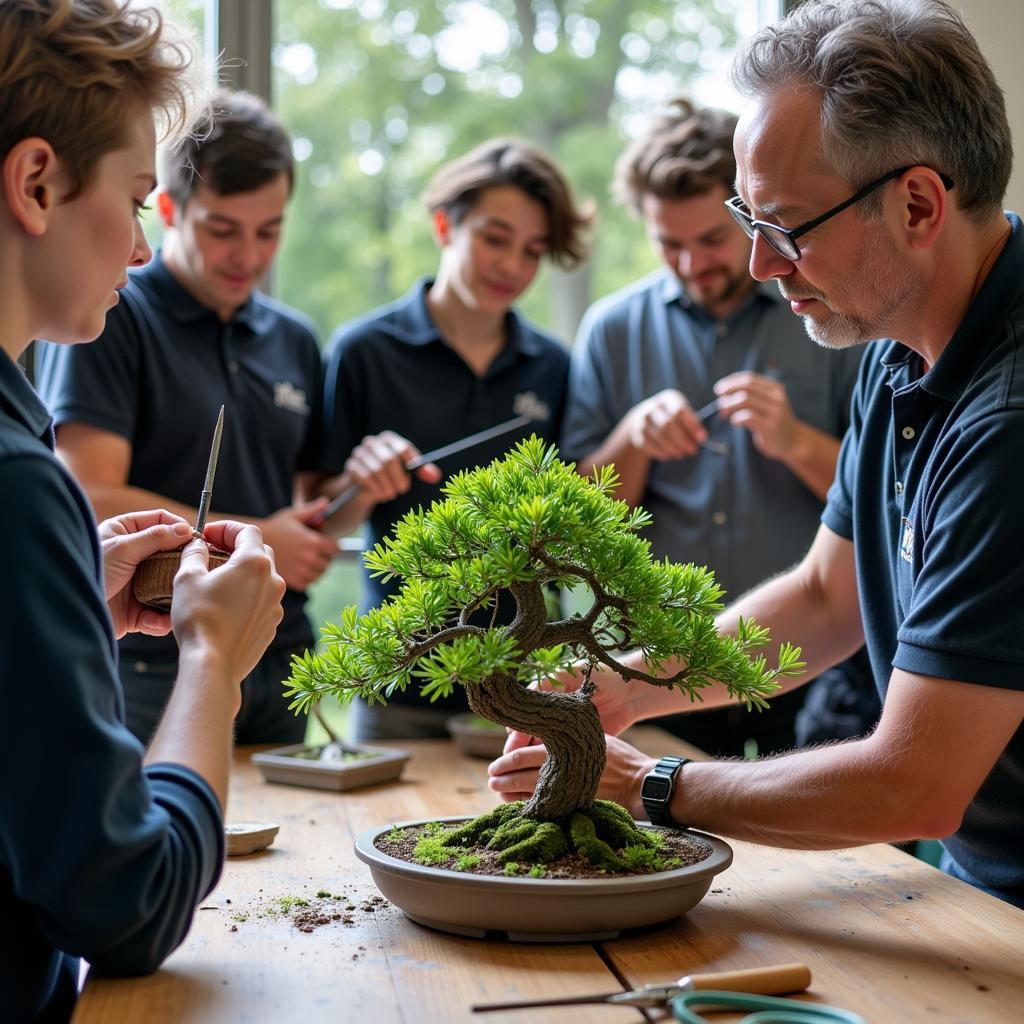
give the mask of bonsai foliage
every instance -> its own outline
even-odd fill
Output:
[[[768,631],[749,620],[741,622],[736,637],[720,637],[713,622],[723,593],[708,568],[652,560],[648,543],[638,535],[651,516],[611,497],[618,479],[612,466],[599,469],[587,480],[557,458],[557,451],[533,437],[488,467],[458,474],[443,488],[445,499],[408,514],[364,560],[372,575],[403,580],[399,594],[361,617],[353,606],[324,628],[325,650],[295,659],[287,691],[293,710],[306,710],[323,696],[383,702],[396,691],[415,685],[431,700],[464,686],[474,713],[541,739],[549,753],[533,798],[522,804],[508,804],[464,827],[454,844],[482,839],[505,851],[505,862],[551,861],[571,847],[597,857],[598,845],[645,845],[643,835],[609,805],[595,799],[605,760],[605,738],[592,698],[591,672],[601,664],[628,679],[674,688],[699,701],[701,689],[717,681],[749,707],[765,708],[779,677],[800,672],[799,650],[783,643],[774,669],[756,651],[768,642]],[[544,589],[551,584],[561,589],[585,585],[593,599],[586,611],[558,621],[547,621]],[[581,665],[586,682],[574,692],[526,687]],[[644,654],[646,672],[622,665],[615,652],[637,648]],[[497,609],[506,601],[515,602],[515,617],[509,625],[496,625]],[[492,612],[489,627],[469,621],[480,609]],[[668,661],[685,666],[663,675]]]

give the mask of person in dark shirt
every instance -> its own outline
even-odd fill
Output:
[[[306,588],[320,576],[337,552],[337,541],[312,526],[327,500],[313,496],[321,483],[322,373],[319,349],[311,324],[293,311],[261,294],[255,287],[276,255],[293,177],[291,142],[284,128],[257,96],[222,88],[211,98],[212,118],[193,137],[171,150],[156,204],[166,228],[161,249],[147,267],[133,270],[97,346],[40,345],[36,383],[55,420],[57,452],[84,488],[99,519],[145,507],[161,507],[193,521],[208,451],[194,439],[214,425],[221,404],[226,416],[212,519],[227,518],[259,524],[289,589],[284,602],[285,618],[270,648],[244,683],[235,736],[240,743],[302,742],[307,720],[290,712],[282,689],[293,655],[313,646],[313,633],[304,612]],[[178,649],[172,637],[129,635],[120,640],[119,674],[125,691],[127,727],[145,744],[154,733],[177,671]]]
[[[736,131],[737,195],[728,205],[753,241],[750,271],[759,280],[774,279],[815,342],[837,349],[869,342],[853,397],[851,420],[817,536],[803,561],[722,613],[719,628],[735,632],[740,615],[770,627],[773,647],[786,640],[801,645],[809,678],[865,642],[884,707],[878,727],[868,737],[752,763],[688,763],[676,769],[674,790],[663,803],[650,785],[646,794],[655,814],[729,836],[786,847],[821,849],[926,838],[941,840],[945,871],[1024,908],[1024,535],[1013,511],[1024,446],[1024,227],[1001,207],[1013,161],[1003,93],[962,17],[944,0],[811,0],[746,42],[733,74],[749,101]],[[679,694],[605,675],[598,679],[597,703],[610,741],[602,793],[644,815],[643,782],[653,763],[614,736],[633,721],[679,708]],[[544,751],[517,735],[514,752],[492,766],[494,785],[506,798],[529,789]],[[716,685],[706,698],[719,704],[728,699]]]
[[[0,599],[0,1016],[6,1022],[65,1022],[71,1014],[82,956],[98,971],[133,975],[153,970],[184,939],[197,906],[219,878],[224,852],[222,811],[226,801],[233,718],[240,705],[239,685],[275,634],[285,586],[257,527],[223,520],[206,528],[205,541],[231,552],[226,564],[210,572],[207,546],[184,519],[165,510],[120,515],[95,527],[89,502],[55,455],[50,417],[17,363],[34,337],[47,336],[66,346],[96,338],[126,281],[126,267],[143,265],[150,256],[137,216],[154,184],[157,125],[172,131],[187,126],[199,67],[191,43],[162,21],[159,9],[107,0],[4,0],[0,7],[0,309],[0,534],[5,548]],[[163,636],[173,629],[181,648],[179,673],[160,727],[147,752],[123,725],[123,697],[116,673],[116,638],[133,631]],[[184,546],[169,615],[145,609],[132,597],[131,580],[142,558]]]
[[[437,482],[445,475],[488,463],[531,434],[557,442],[564,407],[568,357],[563,345],[519,316],[512,306],[531,284],[545,256],[568,268],[586,258],[582,236],[590,215],[578,206],[561,171],[548,156],[524,142],[494,138],[439,170],[424,195],[442,257],[436,277],[418,282],[402,299],[337,329],[329,344],[325,407],[328,465],[344,469],[342,482],[359,484],[362,493],[331,520],[334,531],[349,531],[368,519],[367,539],[374,545],[411,509],[442,497]],[[427,704],[412,689],[392,693],[387,707],[354,706],[354,732],[359,739],[445,735],[445,718],[468,706],[463,692]],[[532,417],[528,424],[446,460],[443,469],[430,463],[410,475],[404,465],[417,455],[522,415]],[[366,576],[362,610],[379,605],[396,587]],[[511,614],[515,602],[505,601],[498,616]]]

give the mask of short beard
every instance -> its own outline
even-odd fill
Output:
[[[718,307],[744,293],[744,289],[753,288],[755,283],[745,267],[741,272],[734,274],[723,268],[725,275],[725,280],[720,290],[713,297],[698,299],[696,289],[686,289],[691,300],[696,302],[703,308]],[[687,283],[683,282],[685,289]]]
[[[893,324],[904,319],[904,306],[920,293],[920,283],[910,268],[901,262],[895,254],[895,247],[883,233],[879,232],[866,247],[862,264],[873,269],[875,276],[872,288],[875,298],[873,311],[859,316],[832,311],[827,319],[817,322],[808,316],[803,317],[805,330],[810,338],[822,347],[833,350],[839,350],[891,336]],[[823,298],[818,300],[827,306]]]

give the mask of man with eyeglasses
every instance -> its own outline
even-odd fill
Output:
[[[614,191],[643,221],[663,268],[597,303],[584,318],[573,352],[562,452],[585,474],[612,462],[622,479],[616,496],[652,511],[654,522],[644,533],[656,556],[711,566],[728,596],[736,597],[800,560],[813,539],[834,471],[861,352],[831,352],[812,346],[773,285],[760,285],[749,275],[750,242],[721,205],[733,192],[736,170],[732,147],[736,116],[679,99],[626,149],[616,166]],[[780,696],[767,711],[753,716],[738,706],[671,716],[658,723],[712,755],[723,756],[778,752],[811,742],[864,734],[877,720],[879,706],[864,654],[831,669],[809,689]]]
[[[674,820],[743,839],[796,848],[836,848],[874,842],[936,837],[943,844],[943,869],[1020,907],[1024,902],[1024,538],[1015,509],[1016,484],[1024,458],[1024,228],[1016,215],[1001,211],[1013,157],[1002,91],[961,17],[943,0],[832,0],[805,3],[781,23],[755,34],[739,56],[733,77],[750,100],[736,133],[738,201],[731,206],[755,235],[750,270],[759,280],[774,280],[817,343],[843,349],[877,338],[865,352],[837,470],[817,537],[801,565],[761,587],[720,616],[720,629],[735,630],[741,614],[769,626],[774,640],[800,643],[810,676],[866,641],[884,706],[880,722],[870,737],[750,764],[713,762],[677,768],[667,814]],[[596,698],[607,733],[616,734],[636,720],[675,709],[679,695],[600,675]],[[641,786],[652,762],[613,737],[601,794],[642,813]],[[492,766],[492,786],[508,798],[529,789],[538,754],[525,747]],[[707,700],[725,699],[712,687]]]

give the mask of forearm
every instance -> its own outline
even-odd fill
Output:
[[[815,575],[812,568],[804,562],[787,572],[765,582],[727,607],[716,619],[719,632],[726,635],[735,635],[740,617],[753,620],[770,630],[770,642],[762,650],[770,665],[776,660],[781,643],[789,643],[801,648],[801,659],[805,664],[803,675],[784,680],[784,689],[792,689],[816,677],[823,671],[851,656],[863,645],[863,629],[858,607],[847,608],[835,604],[834,597]]]
[[[926,804],[926,793],[886,759],[873,737],[755,762],[696,762],[685,765],[670,807],[674,820],[720,835],[773,846],[800,849],[834,849],[876,842],[897,842],[946,835],[945,826],[936,826],[918,810]],[[643,814],[637,783],[633,811]]]
[[[160,724],[146,753],[145,764],[168,762],[184,765],[194,770],[210,785],[224,810],[227,803],[233,724],[240,705],[240,693],[237,681],[229,678],[225,667],[216,655],[192,650],[186,646],[180,653],[177,678]]]
[[[808,558],[797,567],[759,586],[722,612],[717,620],[719,634],[735,636],[740,618],[751,619],[770,630],[770,641],[762,651],[770,665],[776,662],[780,645],[785,642],[801,647],[805,669],[802,675],[781,680],[776,696],[793,690],[854,653],[863,643],[862,625],[855,597],[843,599],[830,591],[819,577],[814,560]],[[715,682],[700,691],[701,700],[698,704],[676,689],[660,687],[642,682],[631,682],[628,689],[632,721],[638,721],[669,714],[723,706],[735,702],[724,686]],[[634,651],[620,657],[619,661],[629,667],[648,672],[641,652]],[[686,666],[681,660],[672,659],[665,663],[660,673],[667,678]],[[827,544],[848,544],[831,534],[823,541]],[[611,668],[603,668],[595,678],[599,686],[602,676],[612,674]]]
[[[833,481],[840,448],[840,440],[806,423],[800,422],[797,427],[793,443],[780,459],[815,496],[824,501]]]
[[[627,421],[625,417],[598,448],[578,460],[577,471],[584,476],[590,476],[594,468],[614,464],[620,478],[615,497],[633,507],[640,504],[646,491],[652,459],[635,447],[630,441]]]

